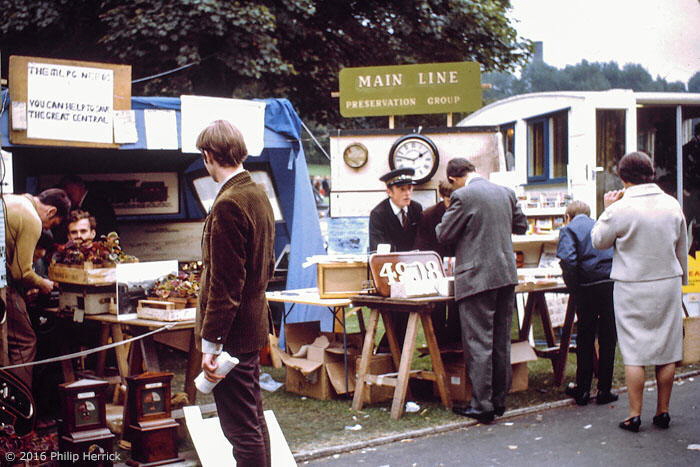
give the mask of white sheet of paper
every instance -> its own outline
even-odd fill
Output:
[[[134,143],[138,141],[136,125],[135,110],[114,110],[114,141],[118,144],[123,144]]]
[[[30,62],[27,67],[27,137],[33,138],[106,143],[113,143],[113,116],[114,72],[110,69]]]
[[[0,153],[2,158],[2,167],[0,167],[1,172],[0,177],[2,180],[2,193],[14,193],[13,176],[13,157],[12,153],[0,149]]]
[[[226,465],[235,466],[236,464],[232,454],[231,444],[224,435],[217,416],[203,420],[199,406],[187,406],[183,408],[186,424],[200,461],[203,467]],[[269,433],[271,448],[271,465],[276,466],[297,466],[296,462],[272,410],[265,410],[264,414]]]
[[[379,254],[389,254],[391,251],[391,245],[389,244],[378,244],[377,247],[376,253]]]
[[[182,125],[181,136],[183,153],[197,153],[196,140],[200,132],[211,123],[216,120],[227,120],[238,128],[242,133],[250,156],[259,156],[264,148],[265,103],[256,101],[185,95],[181,95],[181,113]]]
[[[176,112],[174,110],[160,109],[144,109],[144,116],[146,139],[146,146],[149,150],[154,149],[177,150],[178,147]]]
[[[12,115],[12,129],[16,131],[21,131],[27,129],[27,103],[25,102],[14,101],[11,103]]]

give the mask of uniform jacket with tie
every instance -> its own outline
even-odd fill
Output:
[[[515,193],[510,189],[493,183],[483,178],[479,177],[471,180],[465,186],[454,191],[451,197],[450,205],[436,229],[437,239],[442,243],[455,243],[456,262],[455,267],[455,299],[459,300],[489,290],[517,284],[517,276],[511,234],[523,234],[527,229],[527,220],[517,203]]]
[[[411,201],[407,209],[408,224],[406,229],[404,229],[399,218],[392,209],[389,198],[386,198],[375,207],[370,213],[369,228],[370,252],[376,251],[378,244],[383,243],[392,244],[391,252],[413,250],[419,222],[422,210],[422,207],[419,202]]]
[[[197,345],[201,344],[201,338],[216,344],[223,344],[223,349],[232,354],[241,354],[257,351],[267,344],[269,328],[269,308],[264,294],[274,270],[274,217],[270,203],[263,189],[252,181],[249,172],[245,171],[236,175],[224,184],[217,197],[205,222],[202,241],[202,256],[204,264],[196,323]]]

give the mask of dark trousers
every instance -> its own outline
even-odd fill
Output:
[[[233,446],[233,455],[239,467],[267,467],[271,465],[270,440],[263,412],[262,397],[259,384],[260,367],[259,352],[235,355],[239,360],[239,364],[232,369],[225,379],[218,383],[213,392],[221,426],[224,433]]]
[[[590,391],[592,379],[594,355],[594,343],[597,335],[599,347],[598,391],[607,391],[611,389],[615,355],[616,341],[616,332],[613,301],[613,282],[580,287],[575,294],[577,322],[577,361],[576,382],[579,392],[585,392]]]
[[[511,383],[510,340],[511,325],[514,303],[514,286],[507,286],[486,291],[463,299],[458,302],[460,317],[465,361],[472,386],[472,394],[471,407],[477,411],[489,412],[494,410],[494,406],[505,407],[505,399]]]
[[[24,299],[20,292],[13,287],[8,285],[6,289],[7,309],[7,318],[8,350],[10,365],[33,362],[36,355],[36,336],[31,324]],[[32,376],[33,368],[29,366],[9,370],[31,390],[32,384]]]

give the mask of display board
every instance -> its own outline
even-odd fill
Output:
[[[113,111],[118,110],[129,110],[131,106],[131,66],[22,56],[11,56],[9,77],[10,95],[12,101],[10,141],[14,144],[24,144],[54,146],[95,147],[118,147],[113,142]]]
[[[156,261],[176,258],[182,261],[201,261],[201,243],[204,221],[191,221],[189,222],[156,222],[124,223],[120,224],[120,240],[122,248],[125,252],[138,258],[142,261]]]

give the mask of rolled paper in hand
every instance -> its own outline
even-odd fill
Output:
[[[237,358],[232,356],[225,351],[218,355],[216,360],[218,364],[215,374],[225,377],[239,362]],[[194,382],[197,389],[204,394],[210,394],[220,380],[213,382],[207,379],[204,372],[202,372],[195,378]]]

